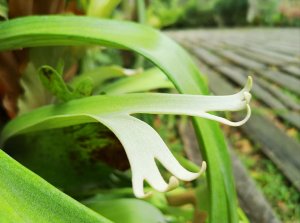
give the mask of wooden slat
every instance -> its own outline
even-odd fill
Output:
[[[267,67],[263,64],[244,57],[233,52],[228,50],[216,50],[215,48],[215,52],[225,58],[229,60],[233,63],[239,66],[252,70],[262,70],[266,68]]]
[[[194,54],[203,61],[211,66],[220,66],[224,64],[225,62],[220,58],[216,56],[207,50],[202,48],[195,48],[193,51]]]
[[[239,66],[240,67],[255,71],[258,70],[265,70],[266,68],[266,66],[265,65],[261,63],[245,57],[228,50],[224,51],[219,51],[218,54],[228,59],[234,64]]]
[[[257,73],[263,77],[266,78],[271,81],[278,84],[283,87],[287,88],[287,89],[292,91],[300,95],[300,81],[299,79],[287,74],[283,73],[279,71],[275,71],[269,70],[259,71],[258,69]]]
[[[295,76],[300,78],[300,65],[298,66],[292,65],[287,66],[281,67],[282,70],[291,74]]]
[[[282,222],[277,218],[270,205],[265,198],[260,190],[256,189],[255,183],[248,174],[246,169],[238,158],[232,150],[230,150],[233,169],[238,194],[239,202],[242,208],[245,212],[251,222],[268,223],[278,223]]]
[[[282,54],[268,50],[256,47],[257,48],[254,48],[248,49],[258,54],[264,55],[264,56],[280,60],[286,63],[300,64],[300,59],[294,56],[290,56]]]
[[[217,54],[222,56],[229,60],[235,64],[242,67],[250,70],[255,71],[263,77],[267,79],[300,95],[300,81],[299,79],[288,74],[284,73],[280,71],[275,71],[268,69],[265,65],[260,62],[254,61],[241,55],[235,53],[231,51],[227,50],[218,49],[214,49],[210,46],[205,46],[206,48],[210,48],[210,50],[214,50]],[[200,57],[202,59],[207,63],[212,66],[214,66],[222,64],[222,60],[215,55],[213,55],[210,51],[209,56],[209,57],[213,59],[208,60],[204,60],[206,59],[200,55]],[[199,56],[196,52],[197,51],[206,51],[201,48],[199,48],[195,50],[192,50]],[[211,62],[210,60],[216,61],[218,62]]]
[[[256,79],[256,82],[261,86],[268,91],[281,102],[288,108],[289,108],[294,111],[300,111],[300,104],[298,103],[289,96],[282,92],[281,88],[277,86],[272,84],[273,83],[268,82],[263,79]]]
[[[245,68],[251,70],[255,71],[262,76],[275,83],[279,84],[279,85],[288,89],[300,95],[300,81],[299,79],[288,74],[284,73],[280,71],[274,71],[269,69],[264,65],[260,62],[254,61],[250,59],[245,57],[245,54],[242,56],[228,50],[223,51],[219,50],[218,49],[218,54],[230,60],[237,65]],[[294,65],[294,69],[295,71],[295,67]]]
[[[273,86],[267,87],[267,91],[259,85],[266,85],[264,80],[256,77],[254,81],[255,84],[253,88],[253,94],[261,100],[265,104],[274,110],[278,116],[287,121],[300,130],[300,115],[297,111],[299,110],[299,106],[281,92],[279,91],[275,91]],[[220,58],[208,51],[200,48],[196,48],[188,44],[186,44],[189,48],[200,60],[209,65],[236,83],[242,86],[246,81],[247,76],[247,72],[239,68],[231,66],[221,66]],[[297,90],[297,80],[292,79],[291,86]],[[283,78],[278,78],[277,83],[281,83],[286,80]],[[296,111],[290,111],[291,106]],[[277,77],[282,77],[280,73]],[[269,73],[264,74],[266,77]],[[279,100],[286,100],[283,102]],[[286,79],[290,80],[289,77]],[[285,85],[289,87],[289,85]]]
[[[286,55],[291,55],[300,56],[300,52],[299,48],[300,46],[294,47],[286,46],[278,44],[277,44],[271,43],[273,44],[268,44],[264,46],[263,47],[267,50],[271,50],[276,52],[285,54]]]
[[[246,40],[238,42],[238,41],[234,42],[228,41],[224,41],[230,46],[234,46],[240,48],[241,48],[259,56],[264,59],[261,61],[263,61],[267,58],[270,60],[274,61],[274,64],[282,63],[284,64],[288,64],[290,63],[295,64],[299,64],[300,60],[298,57],[300,52],[295,48],[281,45],[277,47],[285,48],[287,52],[288,50],[290,54],[286,54],[280,53],[273,49],[276,47],[272,46],[271,48],[268,44],[267,40],[263,45],[262,43],[264,42],[255,42],[257,43],[251,42],[246,42],[244,41]]]
[[[281,60],[275,59],[272,57],[267,57],[261,54],[251,51],[246,48],[238,48],[240,49],[235,49],[234,51],[241,55],[245,57],[256,61],[257,62],[262,62],[268,65],[277,66],[281,66],[285,64],[285,62]]]
[[[300,129],[300,117],[299,113],[291,111],[285,106],[280,101],[267,91],[263,89],[260,85],[256,84],[256,79],[254,79],[254,84],[252,92],[258,98],[265,104],[267,105],[275,111],[277,115],[290,123],[299,129]],[[223,66],[221,67],[216,67],[216,70],[220,73],[221,73],[234,82],[239,85],[242,86],[246,83],[247,77],[247,76],[244,71],[241,70],[235,67],[229,67]]]
[[[258,48],[268,52],[274,53],[273,56],[278,59],[282,58],[282,56],[286,56],[288,57],[284,58],[284,62],[297,62],[293,59],[290,61],[291,57],[300,57],[300,43],[295,46],[288,45],[284,44],[283,43],[282,41],[278,42],[274,42],[274,40],[255,39],[248,37],[239,37],[238,39],[236,38],[223,38],[219,40],[220,42],[224,43],[228,46],[240,48],[245,48],[243,49],[249,50]],[[279,58],[276,55],[280,55]],[[261,54],[264,55],[264,53]],[[285,60],[288,59],[287,61]]]
[[[276,52],[272,52],[272,51],[260,48],[256,48],[259,46],[254,46],[256,47],[244,47],[243,49],[248,51],[249,52],[248,57],[249,55],[252,59],[261,61],[262,62],[273,65],[292,64],[296,64],[300,63],[300,60],[294,56],[290,56],[282,54],[280,54]]]

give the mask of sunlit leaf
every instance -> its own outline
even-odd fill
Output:
[[[66,195],[48,183],[38,176],[21,165],[11,158],[0,149],[0,222],[3,223],[30,222],[37,222],[50,223],[54,222],[61,223],[88,222],[93,223],[97,222],[102,223],[107,223],[112,222],[87,208],[83,205]]]

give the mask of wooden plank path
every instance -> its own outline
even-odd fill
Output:
[[[235,29],[168,31],[167,34],[193,54],[198,65],[203,74],[207,76],[211,90],[218,95],[231,94],[244,85],[248,75],[252,75],[254,83],[252,92],[253,98],[252,104],[253,112],[251,119],[244,126],[240,127],[247,137],[260,145],[261,151],[271,159],[296,188],[300,191],[300,139],[290,137],[287,133],[287,129],[295,129],[298,133],[300,129],[300,30],[288,28],[276,29],[266,28],[258,28],[254,29]],[[235,119],[241,118],[236,115]]]

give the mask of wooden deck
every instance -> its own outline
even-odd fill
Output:
[[[263,153],[270,158],[296,188],[300,191],[300,139],[296,137],[292,137],[289,132],[299,132],[300,128],[300,29],[268,29],[259,28],[255,29],[234,29],[171,31],[166,33],[183,46],[194,56],[195,60],[203,74],[206,75],[212,92],[218,95],[231,94],[245,84],[247,76],[251,75],[254,81],[254,85],[252,91],[253,99],[251,103],[253,110],[251,119],[244,125],[240,128],[248,138],[257,144]],[[237,120],[242,117],[235,116],[233,118]]]

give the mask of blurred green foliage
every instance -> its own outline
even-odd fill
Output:
[[[158,28],[167,27],[171,27],[182,28],[203,26],[207,27],[220,26],[246,26],[253,25],[276,26],[296,26],[300,25],[300,12],[299,1],[291,0],[266,0],[262,1],[258,0],[183,0],[165,0],[167,1],[152,0],[148,5],[147,13],[148,19],[148,23],[153,26]]]
[[[183,4],[178,0],[172,0],[164,1],[156,0],[152,0],[147,9],[147,22],[152,26],[158,28],[169,26],[173,24],[176,24],[178,20],[182,17],[186,10],[184,4]]]

